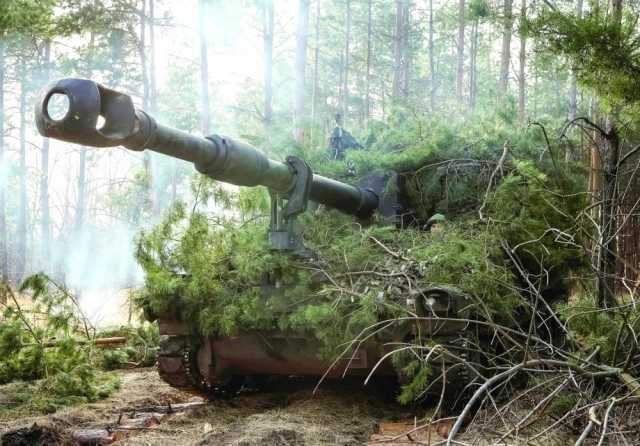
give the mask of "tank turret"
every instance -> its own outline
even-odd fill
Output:
[[[396,224],[398,205],[396,188],[387,186],[399,180],[395,172],[372,172],[354,185],[315,174],[304,160],[290,155],[284,162],[272,160],[253,147],[226,137],[216,135],[201,137],[162,125],[145,111],[135,107],[130,96],[85,79],[62,79],[51,84],[36,107],[35,117],[38,130],[44,136],[92,147],[110,147],[121,146],[134,151],[150,150],[193,163],[198,171],[214,179],[239,186],[262,186],[268,188],[271,198],[271,220],[269,228],[269,241],[272,249],[310,257],[302,242],[301,232],[294,225],[296,216],[305,211],[310,200],[361,219],[369,219],[377,210],[382,223]],[[151,319],[158,320],[161,338],[157,367],[162,378],[172,386],[210,396],[233,391],[245,377],[254,378],[277,375],[289,376],[293,375],[340,376],[345,373],[366,376],[375,369],[379,374],[394,375],[396,371],[388,364],[378,367],[381,360],[386,357],[385,343],[414,336],[411,324],[406,324],[357,347],[350,357],[332,363],[317,355],[321,345],[313,336],[279,329],[241,332],[236,336],[222,336],[218,333],[203,335],[196,330],[196,323],[184,317],[179,310],[153,315]],[[465,308],[465,296],[441,287],[421,290],[429,306],[428,311],[441,317],[453,317],[457,308]],[[265,299],[276,293],[305,293],[296,284],[282,285],[278,279],[279,271],[265,274],[264,283],[246,285],[257,288]],[[465,328],[451,323],[449,327],[437,325],[437,335],[446,343]],[[423,333],[432,333],[433,327],[425,322]],[[304,302],[309,299],[302,295],[297,301]]]

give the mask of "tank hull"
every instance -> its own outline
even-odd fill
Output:
[[[401,344],[415,340],[416,332],[429,337],[436,343],[459,346],[463,358],[467,353],[467,339],[473,336],[465,328],[464,324],[423,321],[418,326],[415,322],[407,324],[400,324],[394,329],[390,328],[337,358],[326,359],[321,353],[321,343],[312,336],[304,337],[298,333],[274,332],[248,332],[226,337],[206,336],[193,336],[188,324],[175,318],[159,317],[161,344],[158,359],[158,367],[161,378],[172,386],[211,398],[237,392],[239,384],[246,378],[260,378],[276,376],[293,377],[342,378],[348,376],[365,378],[369,376],[398,378],[398,382],[402,383],[403,379],[394,368],[389,354]],[[457,393],[459,385],[464,387],[469,380],[462,367],[447,375],[447,392]],[[454,365],[446,362],[433,365],[434,377],[442,374],[441,364],[448,368]],[[439,395],[441,387],[436,385],[432,390]]]
[[[314,339],[282,333],[245,333],[235,336],[221,338],[211,337],[190,337],[186,324],[177,320],[159,318],[161,341],[161,348],[158,358],[158,365],[162,378],[170,384],[178,388],[194,387],[195,391],[205,392],[218,386],[223,386],[233,377],[272,376],[312,376],[334,378],[346,376],[367,376],[390,348],[378,343],[370,343],[347,353],[336,361],[323,359],[320,353],[320,343]],[[376,370],[377,376],[395,376],[395,371],[389,362],[383,362]]]

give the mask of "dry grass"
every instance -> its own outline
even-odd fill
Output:
[[[300,444],[309,445],[363,445],[377,429],[379,420],[393,417],[399,411],[398,406],[378,395],[372,395],[369,389],[363,389],[351,382],[327,383],[318,395],[312,395],[314,381],[281,382],[267,392],[242,395],[230,401],[220,400],[190,411],[169,416],[156,426],[132,432],[130,436],[116,443],[120,445],[216,445],[221,444],[254,445]],[[78,429],[103,429],[110,426],[117,426],[118,418],[123,423],[135,414],[122,410],[138,407],[195,401],[197,397],[171,388],[160,380],[155,369],[121,370],[122,387],[111,397],[99,402],[64,409],[53,415],[8,419],[0,422],[0,435],[10,430],[35,424],[56,430],[66,435]]]
[[[436,443],[443,440],[439,426],[433,426],[430,435],[425,428],[412,434],[413,443],[402,433],[421,423],[435,408],[425,407],[409,409],[400,407],[379,391],[381,384],[364,387],[358,382],[341,381],[324,383],[318,395],[311,394],[315,380],[283,380],[265,392],[243,394],[231,400],[219,400],[192,410],[171,415],[152,427],[133,431],[115,445],[164,445],[168,446],[187,445],[197,446],[222,445],[250,446],[255,445],[302,445],[309,446],[374,444],[388,446]],[[99,402],[64,409],[53,415],[0,420],[0,434],[21,427],[30,427],[35,423],[60,434],[61,444],[66,444],[72,432],[81,429],[102,429],[116,426],[120,417],[121,424],[136,416],[130,408],[194,401],[197,397],[172,388],[161,381],[154,368],[120,371],[123,386],[111,397]],[[491,404],[477,412],[457,440],[465,444],[484,445],[495,444],[504,433],[524,419],[536,402],[543,398],[546,390],[542,388],[527,394],[505,408],[506,400],[495,402],[502,409],[499,417]],[[531,443],[527,443],[531,438],[554,423],[553,410],[547,410],[538,417],[533,417],[530,423],[501,440],[499,444],[521,445],[530,444],[559,445],[574,444],[577,434],[568,428],[555,429]],[[519,388],[512,396],[527,391]]]

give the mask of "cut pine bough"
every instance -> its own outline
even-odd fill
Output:
[[[77,430],[72,433],[73,440],[79,445],[107,445],[122,440],[131,436],[137,431],[157,428],[158,425],[169,417],[179,414],[183,414],[187,411],[206,406],[207,402],[187,402],[189,403],[170,404],[161,406],[155,405],[136,408],[123,409],[119,418],[114,424],[103,428]],[[124,420],[124,412],[132,412],[131,417]]]

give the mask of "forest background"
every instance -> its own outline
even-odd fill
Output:
[[[321,167],[335,112],[343,113],[346,126],[360,141],[395,138],[391,151],[400,151],[413,140],[442,145],[442,133],[449,135],[453,154],[464,148],[465,157],[499,157],[506,139],[532,143],[542,137],[529,126],[533,122],[547,126],[552,137],[563,141],[561,159],[584,167],[586,191],[597,197],[606,193],[614,164],[633,159],[636,130],[633,122],[635,53],[632,45],[637,34],[633,19],[638,10],[633,2],[601,2],[494,1],[324,0],[227,2],[200,0],[186,7],[183,2],[113,0],[4,0],[0,10],[0,272],[3,282],[17,284],[30,273],[42,270],[77,292],[91,317],[101,318],[115,307],[106,297],[115,290],[140,284],[143,274],[133,259],[135,233],[154,224],[174,201],[192,195],[192,170],[187,164],[147,153],[137,154],[123,150],[95,151],[45,139],[35,133],[31,112],[43,86],[52,79],[69,76],[88,77],[131,94],[137,104],[168,124],[196,134],[222,133],[250,141],[275,158],[300,152]],[[594,255],[595,268],[620,270],[619,285],[635,292],[637,256],[636,216],[632,181],[611,208],[615,216],[625,200],[630,199],[629,210],[616,217],[623,225],[600,225],[602,240],[617,243],[612,257]],[[540,160],[548,149],[538,145]]]

